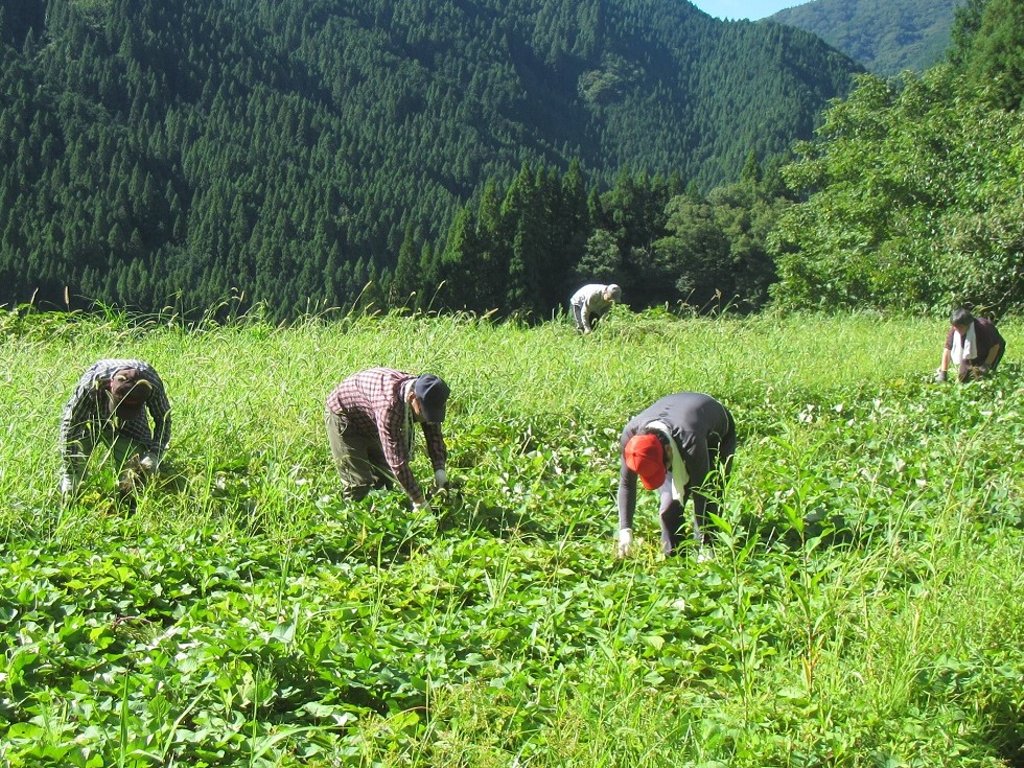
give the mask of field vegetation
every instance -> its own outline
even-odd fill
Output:
[[[565,321],[529,327],[462,317],[316,317],[282,328],[253,319],[188,326],[173,317],[0,314],[0,538],[0,766],[702,766],[1012,766],[1024,764],[1024,502],[1024,390],[1014,352],[1024,341],[1018,321],[1001,323],[1011,353],[997,378],[964,386],[931,384],[945,327],[942,319],[852,314],[695,318],[617,308],[593,336],[579,338]],[[663,394],[688,389],[709,392],[727,404],[737,418],[740,441],[713,561],[660,557],[654,494],[639,499],[636,555],[614,559],[617,437],[629,417]],[[431,514],[413,514],[401,492],[381,492],[356,505],[342,501],[323,432],[322,399],[342,376],[373,364],[441,374],[453,387],[446,430],[454,489],[434,495]],[[162,374],[174,408],[174,440],[162,476],[130,505],[118,500],[112,474],[98,466],[74,500],[63,504],[57,491],[59,410],[82,370],[99,357],[145,358]],[[421,443],[415,466],[421,479],[430,476]]]

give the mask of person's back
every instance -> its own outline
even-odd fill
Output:
[[[577,330],[583,333],[588,333],[592,331],[598,322],[611,308],[613,304],[621,299],[621,288],[615,284],[598,284],[594,283],[583,286],[574,293],[570,300],[570,307]]]

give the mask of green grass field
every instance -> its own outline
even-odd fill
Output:
[[[1004,322],[1009,353],[997,378],[968,386],[931,384],[945,329],[942,319],[889,319],[866,315],[687,319],[616,309],[593,336],[579,338],[565,322],[530,328],[461,318],[340,318],[277,328],[254,321],[186,328],[173,321],[0,314],[0,480],[3,557],[0,573],[0,766],[750,766],[1024,766],[1024,431],[1024,380],[1015,358],[1024,345],[1024,324]],[[660,557],[654,493],[641,494],[637,518],[638,551],[625,561],[614,559],[618,434],[629,417],[662,395],[683,389],[710,392],[735,413],[740,441],[713,562]],[[432,498],[433,514],[413,514],[401,492],[375,494],[358,505],[341,500],[322,424],[323,399],[341,377],[374,364],[440,374],[453,388],[445,428],[456,489]],[[97,470],[70,504],[59,498],[57,440],[61,407],[84,368],[104,356],[140,357],[156,366],[172,400],[175,431],[163,474],[131,510],[116,499],[112,474]],[[424,481],[430,472],[420,441],[414,468]]]

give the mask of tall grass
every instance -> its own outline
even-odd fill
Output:
[[[930,384],[945,330],[941,321],[863,315],[682,319],[616,309],[595,334],[580,338],[563,322],[529,328],[459,317],[312,319],[288,328],[245,320],[186,328],[172,318],[3,316],[1,370],[0,535],[9,556],[0,569],[0,615],[8,626],[0,669],[0,764],[413,765],[519,766],[1016,765],[1022,760],[1022,480],[1024,442],[1017,427],[1024,394],[1013,358],[1022,327],[1004,322],[1011,354],[997,379],[968,386]],[[735,414],[741,440],[713,563],[659,557],[655,499],[639,500],[637,554],[622,562],[612,556],[618,433],[629,417],[665,393],[688,389],[709,392]],[[433,515],[413,515],[398,491],[351,505],[341,499],[322,428],[322,400],[342,377],[373,364],[440,374],[453,388],[445,427],[457,489],[433,498]],[[140,357],[153,364],[167,385],[174,416],[173,444],[162,477],[129,509],[115,499],[112,476],[97,471],[71,504],[58,500],[56,443],[61,406],[84,367],[106,356]],[[413,466],[423,479],[430,471],[421,450]]]

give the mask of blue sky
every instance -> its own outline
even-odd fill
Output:
[[[695,5],[706,13],[721,19],[745,19],[756,20],[770,15],[780,10],[802,4],[807,0],[689,0]]]

